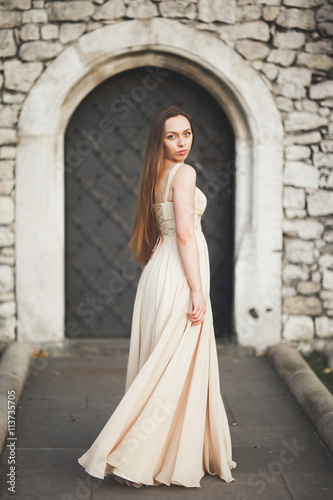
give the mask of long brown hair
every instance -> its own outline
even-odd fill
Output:
[[[192,132],[192,147],[194,140],[194,135],[192,118],[189,114],[174,106],[169,106],[161,109],[156,113],[152,120],[146,145],[142,167],[139,180],[138,193],[134,215],[131,239],[126,250],[132,249],[131,261],[134,259],[143,267],[147,264],[161,237],[161,233],[158,224],[153,206],[156,201],[155,192],[155,188],[158,184],[163,172],[163,166],[164,154],[163,143],[165,122],[167,119],[181,115],[187,118],[191,126]]]

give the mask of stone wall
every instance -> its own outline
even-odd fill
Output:
[[[17,139],[17,127],[22,104],[31,87],[49,63],[63,50],[84,34],[104,25],[130,19],[148,19],[154,17],[172,18],[201,30],[207,30],[241,55],[260,74],[275,98],[283,120],[285,129],[285,158],[283,206],[284,212],[283,295],[283,337],[287,340],[310,340],[314,338],[333,338],[333,61],[332,57],[333,13],[333,1],[319,0],[162,0],[158,1],[138,0],[84,1],[5,0],[0,15],[0,84],[1,90],[0,121],[0,339],[6,341],[16,338],[15,276],[15,163]]]

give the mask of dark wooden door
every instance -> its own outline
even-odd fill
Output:
[[[73,338],[88,337],[101,338],[130,336],[133,305],[141,268],[124,252],[130,238],[132,219],[143,155],[151,118],[157,110],[166,105],[176,105],[190,113],[195,121],[196,143],[187,161],[197,170],[197,185],[207,195],[208,203],[202,222],[209,249],[211,272],[211,296],[216,337],[232,334],[233,281],[234,185],[233,161],[234,157],[234,136],[227,118],[217,103],[206,90],[180,74],[160,68],[142,67],[114,76],[96,87],[77,107],[67,127],[65,138],[65,254],[66,336]]]

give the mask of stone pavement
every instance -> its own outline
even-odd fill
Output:
[[[124,392],[128,350],[89,349],[84,352],[67,350],[53,357],[34,359],[16,413],[16,440],[11,452],[16,461],[15,480],[15,494],[8,491],[9,458],[10,450],[7,439],[1,458],[0,472],[1,476],[0,495],[1,499],[30,500],[79,500],[140,499],[155,498],[159,500],[174,499],[273,500],[331,500],[333,496],[333,462],[303,411],[273,368],[268,358],[246,355],[240,350],[225,349],[218,345],[221,391],[230,424],[234,458],[238,467],[233,470],[234,482],[227,484],[216,476],[205,475],[201,481],[201,488],[187,488],[179,486],[166,486],[133,488],[117,483],[110,475],[103,481],[89,476],[76,460],[92,443],[118,404]]]

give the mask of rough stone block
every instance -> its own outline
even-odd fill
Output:
[[[283,224],[283,233],[291,237],[298,237],[305,240],[313,240],[321,238],[323,234],[324,228],[323,224],[318,221],[309,219],[304,219],[302,220],[297,219],[293,220],[285,220]]]
[[[5,61],[4,66],[4,72],[5,78],[4,85],[6,89],[15,90],[22,92],[27,92],[31,87],[33,83],[41,73],[43,69],[43,66],[41,62],[31,63],[22,63],[18,60],[11,60],[9,61]]]
[[[278,79],[278,83],[284,83],[291,82],[295,84],[299,84],[303,86],[307,86],[310,84],[311,80],[312,73],[309,69],[303,68],[291,67],[293,68],[282,68],[279,73]]]
[[[0,27],[1,29],[5,29],[12,28],[20,26],[21,22],[22,15],[21,12],[13,11],[1,10],[0,19]]]
[[[0,158],[3,159],[7,160],[10,159],[14,159],[16,156],[16,148],[11,146],[2,146],[0,150]]]
[[[285,143],[286,145],[291,144],[316,144],[320,142],[322,138],[322,137],[319,131],[313,131],[315,132],[311,132],[297,135],[290,135],[286,136]]]
[[[21,58],[26,61],[40,61],[45,60],[52,59],[60,53],[63,47],[59,42],[35,41],[31,42],[27,42],[22,45],[19,52]]]
[[[33,9],[23,12],[22,16],[22,20],[23,24],[28,23],[46,23],[48,19],[47,12],[43,9]]]
[[[13,249],[8,249],[3,248],[0,253],[0,264],[6,264],[14,266],[15,262],[15,258],[14,255],[11,255],[6,252]]]
[[[290,297],[284,299],[283,304],[283,314],[308,315],[318,315],[322,313],[322,305],[320,299],[315,296],[308,296],[296,295],[298,296]]]
[[[307,202],[308,202],[308,211],[309,215],[314,217],[319,216],[331,215],[333,212],[333,191],[329,191],[321,189],[314,193],[309,194]]]
[[[314,335],[314,326],[313,321],[310,317],[303,315],[296,316],[289,316],[285,324],[283,331],[283,338],[290,340],[311,340]]]
[[[315,18],[315,14],[312,10],[308,9],[287,8],[283,8],[280,13],[276,21],[277,24],[285,28],[296,28],[310,31],[315,30],[316,24]]]
[[[10,57],[15,55],[16,53],[16,45],[14,40],[13,31],[8,29],[4,29],[0,30],[0,57]]]
[[[83,23],[65,23],[61,25],[60,30],[60,42],[64,44],[65,44],[79,38],[84,32],[87,26]]]
[[[304,45],[305,41],[305,34],[291,30],[289,30],[284,32],[278,31],[275,34],[273,40],[273,45],[277,47],[288,49],[296,49],[300,48]]]
[[[310,8],[319,6],[326,2],[324,1],[326,0],[283,0],[283,3],[288,6],[294,7],[305,8]]]
[[[291,65],[295,59],[296,57],[296,52],[292,50],[282,49],[274,49],[272,50],[271,50],[267,59],[267,61],[272,63],[281,65],[286,67]]]
[[[318,84],[310,86],[310,98],[313,99],[320,99],[331,98],[333,95],[333,80],[326,80]]]
[[[328,338],[332,336],[333,336],[333,319],[329,319],[329,318],[325,316],[323,316],[315,318],[315,327],[316,335],[321,338]]]
[[[223,40],[232,40],[249,38],[250,39],[265,41],[269,41],[270,35],[268,24],[262,21],[252,21],[254,22],[242,23],[232,26],[223,26],[218,29],[220,36]]]
[[[262,59],[266,57],[270,50],[268,46],[263,43],[251,40],[241,40],[236,43],[235,47],[237,51],[243,55],[246,59],[253,60],[258,59]]]
[[[276,5],[276,6],[281,4],[281,0],[256,0],[256,3],[259,5]],[[251,0],[247,0],[247,3],[251,3]]]
[[[324,238],[325,242],[329,243],[333,243],[333,231],[326,231],[324,235]]]
[[[300,98],[304,97],[306,93],[305,86],[309,85],[311,81],[311,70],[304,68],[291,67],[289,68],[282,68],[279,73],[277,80],[276,92],[290,98]]]
[[[16,93],[7,92],[3,92],[2,99],[4,104],[22,104],[25,98],[25,94],[16,92]]]
[[[125,5],[123,0],[110,0],[105,3],[102,6],[98,7],[96,11],[92,17],[96,20],[113,19],[117,19],[123,17],[125,13]],[[152,9],[156,11],[155,15],[157,15],[157,10],[156,6],[149,2],[143,2],[146,4],[150,4]],[[137,16],[132,16],[135,17]],[[150,17],[152,16],[147,16]]]
[[[302,280],[304,281],[309,279],[309,272],[302,266],[290,264],[286,264],[283,268],[282,275],[283,273],[283,281],[286,285],[290,285],[298,281],[298,280]]]
[[[331,270],[326,269],[324,270],[323,271],[323,287],[324,289],[333,290],[333,271]]]
[[[316,11],[316,19],[318,22],[325,21],[323,22],[329,21],[333,21],[333,5],[331,4],[326,4],[322,6]]]
[[[311,241],[305,241],[298,239],[285,238],[285,252],[287,260],[291,263],[301,264],[302,263],[307,264],[311,264],[314,262],[314,258],[313,254],[314,250],[314,243]]]
[[[323,23],[319,23],[318,26],[319,33],[323,36],[327,36],[328,37],[333,36],[333,23],[331,22],[327,22]]]
[[[3,196],[1,197],[0,198],[0,224],[10,224],[13,222],[14,218],[14,203],[12,197],[7,196]]]
[[[198,19],[204,22],[210,23],[211,22],[218,21],[226,23],[235,23],[236,21],[237,5],[236,0],[198,0]]]
[[[291,209],[303,209],[305,206],[305,194],[303,189],[297,189],[292,187],[286,186],[284,189],[284,200],[283,204],[284,208]]]
[[[10,8],[13,9],[23,10],[27,10],[31,8],[31,0],[10,0]]]
[[[11,342],[15,340],[15,334],[16,320],[15,316],[10,318],[0,318],[0,323],[1,341],[7,343],[7,342]]]
[[[179,0],[173,0],[169,1],[162,1],[160,4],[160,12],[163,17],[180,18],[195,19],[197,15],[196,7],[194,3],[190,3]],[[157,15],[157,11],[156,14],[153,15]]]
[[[37,24],[29,23],[23,25],[20,31],[20,36],[21,40],[25,41],[38,40],[39,38],[39,27]]]
[[[261,9],[256,5],[246,5],[241,8],[237,8],[236,19],[236,21],[241,23],[244,22],[253,21],[261,18]]]
[[[3,247],[9,247],[13,245],[14,243],[14,234],[13,229],[7,226],[0,226],[0,246]]]
[[[300,66],[305,66],[308,68],[316,69],[320,69],[326,71],[330,71],[333,67],[333,59],[325,54],[310,54],[302,52],[297,55],[297,64]]]
[[[294,105],[292,100],[289,98],[282,96],[277,96],[277,102],[279,110],[284,111],[290,112],[291,111],[294,109]]]
[[[41,29],[41,36],[43,40],[54,40],[58,38],[58,31],[59,29],[57,25],[49,24],[44,26]]]
[[[293,296],[297,295],[296,294],[296,290],[292,287],[287,287],[283,286],[282,289],[282,296],[283,298]]]
[[[14,180],[0,180],[0,196],[4,195],[6,196],[11,195],[15,184]]]
[[[305,295],[313,295],[321,291],[321,284],[319,283],[315,283],[311,281],[300,281],[297,286],[297,290],[300,294]]]
[[[319,109],[319,108],[318,104],[314,101],[308,100],[306,99],[302,101],[302,106],[303,110],[312,113],[318,113]]]
[[[313,160],[314,164],[317,168],[324,167],[333,168],[333,154],[319,152],[315,152],[313,156]]]
[[[333,140],[324,140],[320,142],[320,144],[321,150],[325,153],[333,153]]]
[[[94,7],[93,3],[89,1],[84,1],[79,0],[75,1],[68,1],[64,2],[58,1],[51,2],[47,5],[47,9],[48,15],[50,21],[71,21],[88,20],[94,11]]]
[[[311,148],[307,146],[303,146],[291,145],[286,148],[286,157],[287,161],[296,161],[310,158],[311,152]]]
[[[12,127],[17,123],[18,115],[18,110],[13,107],[14,106],[8,105],[4,105],[0,104],[0,127]]]
[[[5,144],[11,144],[16,143],[17,139],[17,133],[15,129],[3,128],[2,130],[1,128],[0,141],[0,145]]]
[[[14,288],[14,269],[10,266],[6,265],[2,265],[1,267],[0,265],[0,285],[1,293],[3,293],[12,292]],[[1,204],[1,200],[0,198],[0,202]]]
[[[5,318],[13,317],[15,314],[15,310],[16,310],[14,301],[9,301],[11,302],[4,302],[0,303],[0,317]]]
[[[287,82],[289,83],[277,84],[275,88],[275,92],[277,95],[281,95],[285,97],[296,99],[301,99],[305,97],[306,95],[306,91],[305,87],[300,84],[296,84],[291,82]],[[296,102],[295,107],[298,111],[297,103]]]
[[[13,178],[14,168],[14,162],[10,160],[2,160],[0,163],[0,178],[8,179],[9,178]],[[1,148],[1,149],[2,150],[4,147]]]
[[[265,63],[262,68],[263,73],[266,75],[269,80],[275,80],[279,70],[277,66],[273,64],[269,63]]]
[[[272,22],[273,21],[278,17],[280,11],[280,7],[278,6],[265,6],[263,9],[263,19],[266,21]]]
[[[328,118],[319,116],[311,113],[303,112],[295,112],[290,112],[285,122],[285,131],[297,131],[312,130],[328,124]]]
[[[289,185],[311,189],[317,189],[319,185],[319,171],[315,167],[303,162],[287,161],[285,167],[284,183]]]
[[[330,40],[326,39],[322,39],[312,42],[310,42],[306,43],[305,47],[305,51],[311,53],[331,53],[332,49],[332,44]]]
[[[327,182],[326,187],[332,189],[333,189],[333,171],[329,176],[327,180]]]
[[[291,219],[300,218],[298,219],[305,218],[307,215],[307,213],[305,209],[287,209],[286,208],[285,213],[287,219]]]
[[[126,17],[129,17],[139,19],[148,19],[152,17],[158,16],[157,6],[149,2],[139,0],[131,3],[127,8],[125,13]]]
[[[321,290],[320,294],[320,298],[323,300],[333,300],[333,289],[332,291],[326,290]],[[330,257],[333,259],[333,256]],[[327,255],[324,257],[328,257]],[[331,264],[332,266],[332,262],[331,260]]]

